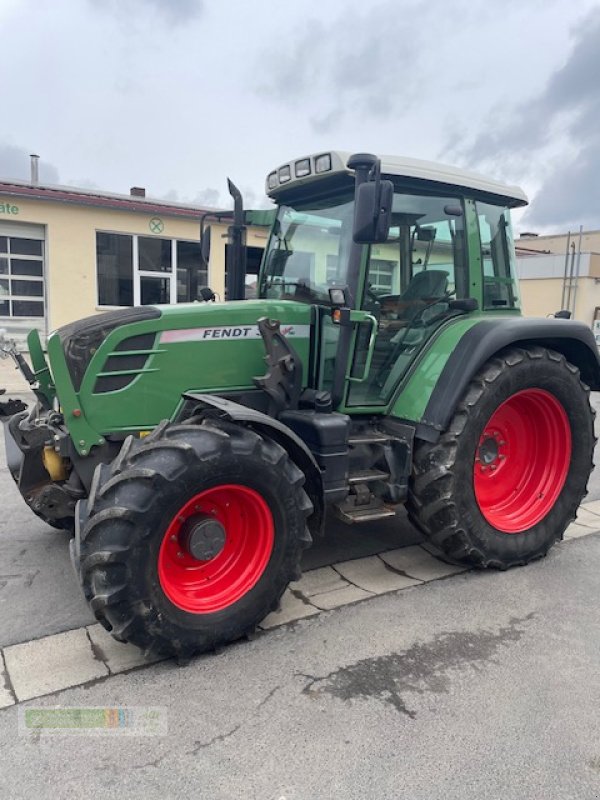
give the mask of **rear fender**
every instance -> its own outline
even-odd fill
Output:
[[[483,320],[472,327],[462,336],[441,371],[416,430],[417,437],[429,441],[436,441],[440,433],[447,428],[456,407],[471,380],[483,364],[504,348],[511,346],[527,347],[534,344],[560,352],[580,370],[582,381],[594,390],[600,389],[600,359],[594,337],[590,328],[584,324],[569,320],[524,318]]]

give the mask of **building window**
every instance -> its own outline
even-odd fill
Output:
[[[172,272],[172,242],[168,239],[164,239],[145,237],[138,237],[138,270],[143,271]]]
[[[176,253],[177,267],[177,302],[191,302],[200,298],[199,289],[207,286],[208,282],[207,271],[202,261],[200,244],[196,242],[184,241],[177,241]]]
[[[170,282],[169,278],[149,276],[140,276],[140,301],[141,305],[145,305],[166,304],[170,303]]]
[[[18,237],[0,236],[0,316],[11,317],[44,317],[44,280],[43,257],[43,240]]]
[[[260,247],[246,246],[246,263],[245,286],[245,299],[256,299],[258,290],[258,279],[264,248]],[[228,266],[231,258],[231,245],[225,244],[225,286],[227,287]],[[207,286],[207,275],[204,271],[204,282],[199,286]],[[227,288],[224,295],[227,300]]]
[[[383,294],[391,294],[393,289],[393,283],[394,271],[398,266],[397,262],[388,260],[371,258],[369,268],[369,283],[371,289]]]
[[[335,286],[337,282],[339,269],[339,258],[338,254],[326,254],[326,280],[328,285]]]
[[[97,260],[98,304],[102,306],[121,306],[167,304],[174,302],[190,302],[200,299],[199,289],[207,285],[207,272],[202,263],[199,242],[103,232],[96,233]]]
[[[98,289],[98,301],[100,305],[117,306],[133,306],[133,236],[98,232],[96,238]]]

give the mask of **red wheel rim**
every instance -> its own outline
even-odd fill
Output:
[[[189,500],[174,516],[165,533],[158,556],[158,577],[163,591],[173,604],[186,611],[199,614],[216,612],[228,607],[237,601],[255,586],[266,568],[272,552],[274,539],[274,525],[270,509],[260,494],[245,485],[219,485],[199,493]],[[213,547],[220,550],[205,559],[195,558],[186,546],[185,532],[194,529],[197,520],[213,519],[222,527],[224,541]]]
[[[528,530],[542,520],[551,510],[563,487],[569,470],[572,446],[570,425],[564,408],[554,395],[542,389],[528,389],[517,393],[501,404],[488,421],[479,440],[474,465],[474,492],[480,511],[490,525],[505,533],[518,533]]]

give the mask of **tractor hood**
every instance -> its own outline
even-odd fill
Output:
[[[252,379],[265,373],[264,347],[257,323],[261,317],[279,320],[282,331],[298,353],[304,366],[304,386],[307,374],[313,309],[308,305],[291,301],[252,300],[216,304],[204,303],[128,308],[84,319],[63,327],[51,334],[48,341],[48,356],[58,398],[69,426],[69,407],[79,422],[83,416],[87,424],[101,437],[111,433],[152,428],[162,420],[174,418],[181,404],[183,392],[220,393],[239,392],[256,388]]]

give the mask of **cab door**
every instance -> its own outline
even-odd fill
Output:
[[[461,198],[449,195],[441,196],[406,193],[395,193],[390,234],[386,243],[370,246],[365,263],[361,309],[369,316],[355,326],[354,346],[348,370],[346,408],[363,407],[373,411],[383,411],[392,398],[403,377],[428,340],[451,314],[451,299],[469,297],[469,286],[465,239],[464,206]]]

